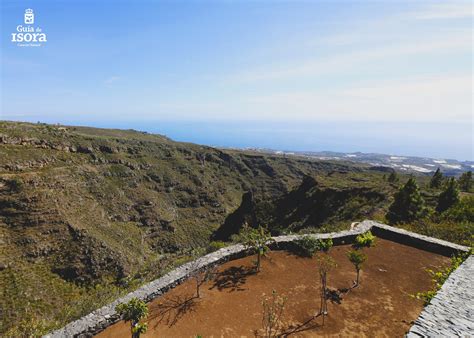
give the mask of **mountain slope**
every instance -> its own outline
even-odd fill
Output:
[[[347,201],[338,206],[340,210],[362,191],[354,191],[352,185],[361,179],[383,185],[382,190],[394,189],[382,180],[382,173],[366,170],[365,166],[336,162],[307,160],[219,149],[191,144],[175,142],[165,137],[129,130],[115,130],[22,123],[0,122],[0,280],[5,287],[3,291],[1,332],[21,325],[16,319],[26,317],[40,319],[39,327],[57,326],[88,311],[145,281],[153,278],[195,251],[206,247],[213,236],[217,238],[223,226],[228,223],[237,230],[248,217],[246,209],[240,218],[236,217],[246,196],[251,196],[250,207],[255,214],[251,224],[264,223],[269,225],[275,233],[306,228],[316,228],[327,222],[326,226],[357,215],[349,212],[345,217],[314,217],[315,213],[324,213],[334,205],[324,205],[315,190],[305,192],[303,178],[310,177],[333,187],[339,181],[341,194],[350,189]],[[30,304],[26,307],[22,302],[26,295],[32,295]],[[290,210],[291,201],[297,202],[296,210]]]

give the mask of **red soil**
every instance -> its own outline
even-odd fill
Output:
[[[195,281],[189,280],[150,303],[150,315],[148,319],[148,332],[142,337],[195,337],[199,334],[204,337],[250,337],[262,334],[262,294],[271,294],[272,289],[287,297],[280,333],[286,336],[355,335],[400,337],[404,335],[423,308],[422,302],[411,297],[411,294],[430,289],[431,283],[425,268],[435,268],[448,264],[449,258],[378,238],[375,247],[364,250],[368,257],[361,273],[361,285],[343,294],[340,301],[329,301],[328,308],[329,313],[322,326],[322,317],[313,317],[320,309],[320,290],[319,275],[315,259],[301,258],[285,251],[273,251],[263,260],[261,273],[254,274],[252,268],[253,256],[228,262],[222,265],[216,278],[201,287],[201,298],[195,298]],[[340,290],[351,286],[356,274],[354,268],[347,258],[345,253],[351,249],[349,245],[332,247],[330,254],[339,265],[328,274],[328,287],[332,290]],[[97,337],[130,337],[130,327],[128,323],[118,322],[100,333]]]

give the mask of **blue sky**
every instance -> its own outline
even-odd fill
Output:
[[[388,1],[43,1],[1,0],[1,104],[0,119],[132,128],[167,134],[176,139],[214,145],[268,147],[290,150],[323,150],[377,152],[473,160],[472,99],[472,4],[468,2]],[[27,7],[35,11],[35,27],[41,27],[49,40],[40,47],[20,47],[9,40],[19,24],[23,24],[23,13]]]

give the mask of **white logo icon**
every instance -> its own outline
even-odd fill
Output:
[[[34,14],[32,9],[27,9],[25,10],[24,19],[24,23],[27,24],[34,24]]]
[[[33,26],[34,22],[34,14],[33,9],[27,8],[24,12],[24,21],[25,25],[17,25],[16,31],[11,34],[12,38],[11,41],[22,47],[38,47],[47,42],[47,38],[46,34],[41,27],[37,26]]]

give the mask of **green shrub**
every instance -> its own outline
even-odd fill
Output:
[[[453,206],[444,212],[443,212],[441,216],[444,220],[448,220],[456,222],[474,222],[474,196],[469,196],[464,198]]]
[[[451,259],[451,264],[447,267],[441,270],[437,271],[432,270],[427,268],[427,272],[431,275],[433,284],[432,289],[425,292],[420,292],[415,295],[416,298],[423,300],[425,305],[428,305],[432,299],[441,288],[444,283],[448,278],[452,272],[456,270],[463,262],[472,252],[468,252],[457,256],[453,256]]]
[[[7,184],[12,191],[15,192],[19,192],[22,190],[23,186],[24,185],[22,180],[19,178],[15,177],[8,181],[7,180]]]
[[[54,328],[47,324],[46,320],[42,319],[39,319],[35,316],[31,316],[29,317],[25,316],[25,317],[15,322],[14,326],[10,327],[10,329],[6,331],[4,337],[40,337],[46,334]]]
[[[333,242],[331,238],[325,240],[321,239],[317,239],[310,236],[304,236],[295,242],[298,248],[297,252],[301,255],[307,257],[312,257],[318,251],[322,251],[327,252],[333,246]]]
[[[358,248],[366,247],[370,247],[374,245],[375,245],[375,241],[376,237],[371,233],[371,231],[366,232],[366,233],[358,235],[355,240],[354,246]]]
[[[463,245],[470,246],[472,245],[474,238],[474,222],[463,221],[441,220],[439,223],[429,219],[423,219],[412,223],[399,225],[401,228],[421,234],[428,236],[442,239],[448,241]]]
[[[143,301],[137,298],[133,298],[127,303],[121,303],[117,305],[115,309],[122,317],[125,322],[130,322],[131,326],[131,330],[132,338],[136,338],[140,337],[140,334],[145,333],[147,329],[147,324],[140,321],[144,320],[148,315],[148,308],[147,304]]]
[[[222,241],[214,241],[210,242],[207,248],[207,253],[215,252],[216,251],[222,248],[226,247],[226,243]]]
[[[329,238],[325,240],[320,240],[320,250],[324,252],[328,252],[333,245],[333,242],[331,238]]]

